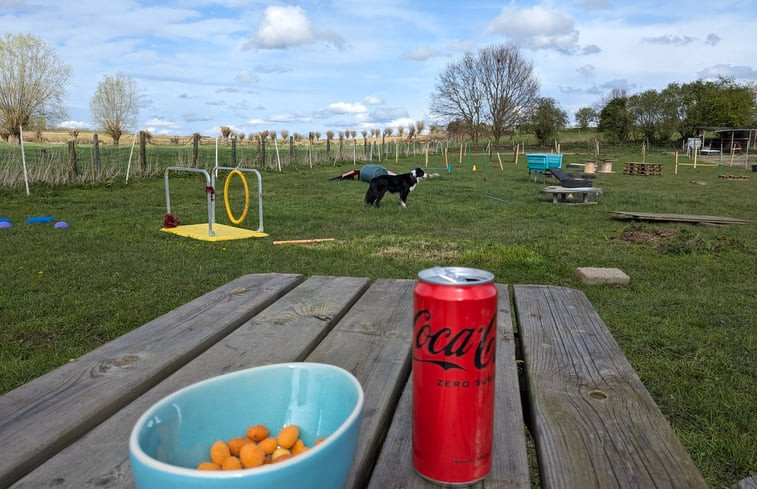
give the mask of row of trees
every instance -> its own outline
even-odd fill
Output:
[[[230,138],[234,138],[238,141],[243,142],[246,137],[249,142],[269,139],[276,140],[278,135],[284,140],[288,140],[290,135],[288,130],[284,129],[278,132],[275,130],[265,130],[260,132],[247,135],[242,132],[235,131],[229,126],[221,126],[220,130],[223,141],[228,143]],[[417,121],[409,123],[407,127],[401,126],[397,127],[397,137],[404,139],[407,130],[407,140],[411,141],[425,129],[425,123],[422,119]],[[360,130],[360,133],[365,141],[368,137],[377,138],[381,138],[383,143],[386,137],[390,137],[394,135],[394,128],[387,127],[382,130],[378,128]],[[358,131],[354,130],[348,130],[335,132],[330,130],[325,132],[327,147],[336,137],[341,141],[348,139],[356,139],[358,136]],[[319,141],[324,134],[319,131],[311,131],[306,135],[296,132],[292,133],[292,140],[299,141],[306,139],[312,141]]]
[[[753,127],[757,122],[757,86],[739,85],[732,80],[721,78],[716,81],[699,81],[683,84],[671,83],[662,91],[649,90],[630,96],[621,92],[614,95],[597,113],[596,120],[599,127],[612,142],[623,142],[641,139],[651,142],[666,142],[676,137],[684,139],[697,136],[698,127]]]
[[[5,35],[0,41],[0,135],[6,140],[11,137],[19,141],[22,126],[40,132],[47,124],[63,120],[67,113],[64,103],[65,88],[71,75],[71,67],[62,62],[53,49],[38,37],[30,34]],[[120,136],[135,126],[139,108],[136,83],[131,77],[119,72],[113,76],[104,76],[89,102],[93,121],[118,144]]]
[[[557,138],[558,131],[568,125],[568,116],[555,99],[540,96],[538,82],[531,62],[520,54],[518,48],[512,45],[495,45],[481,49],[475,53],[468,52],[460,59],[450,62],[438,77],[430,106],[431,114],[445,122],[452,131],[463,131],[475,142],[484,135],[489,136],[497,143],[504,134],[524,130],[533,132],[541,144],[548,144]],[[649,142],[664,142],[696,136],[697,127],[748,127],[757,125],[757,85],[740,85],[731,80],[722,78],[716,81],[698,81],[683,84],[671,83],[662,91],[649,90],[629,96],[625,91],[615,91],[592,107],[581,108],[574,114],[578,126],[584,129],[595,124],[612,142],[623,143],[632,140],[645,140]]]
[[[568,125],[568,116],[556,100],[540,96],[538,81],[531,61],[523,57],[515,45],[491,45],[451,62],[440,74],[431,99],[430,112],[447,127],[449,133],[466,133],[476,145],[482,136],[490,136],[496,144],[506,134],[522,130],[532,131],[542,145],[557,139],[558,131]],[[580,128],[596,124],[612,142],[624,142],[641,138],[650,142],[666,142],[672,139],[696,136],[696,128],[711,126],[744,127],[757,125],[756,85],[740,85],[731,80],[721,79],[713,82],[700,80],[685,84],[672,83],[662,91],[649,90],[629,96],[624,91],[616,91],[593,107],[582,108],[574,114]],[[6,35],[0,41],[0,136],[19,138],[20,127],[30,127],[39,131],[48,123],[61,120],[65,115],[64,90],[72,71],[44,41],[30,34]],[[131,77],[119,72],[113,76],[105,75],[89,102],[93,122],[117,144],[124,133],[135,127],[139,108],[136,83]],[[363,138],[392,136],[394,128],[362,130]],[[424,130],[425,123],[420,121],[408,127],[408,141]],[[273,130],[254,135],[255,139],[276,138]],[[357,131],[340,131],[339,139],[357,137]],[[334,131],[326,131],[327,149],[335,136]],[[227,125],[220,129],[227,140],[233,131]],[[311,132],[306,136],[311,141],[320,139],[320,132]],[[405,127],[397,128],[400,137],[404,137]],[[241,142],[244,134],[235,135]],[[295,139],[306,137],[295,134]]]

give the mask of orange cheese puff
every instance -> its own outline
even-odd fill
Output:
[[[240,457],[241,463],[244,468],[251,468],[260,466],[264,463],[265,455],[262,449],[257,444],[250,443],[242,446],[240,450]]]
[[[290,425],[283,428],[279,433],[277,439],[279,446],[287,449],[291,448],[299,437],[299,428],[295,425]]]
[[[279,456],[273,459],[272,459],[271,463],[273,464],[281,462],[286,460],[292,457],[294,455],[290,454],[283,454]]]
[[[236,437],[227,441],[227,446],[228,444],[230,450],[230,454],[237,457],[239,456],[239,452],[241,448],[244,444],[251,443],[252,441],[246,438]]]
[[[259,442],[268,437],[269,433],[268,428],[263,425],[255,425],[248,428],[246,432],[246,436],[255,442]]]
[[[221,466],[213,462],[207,461],[201,463],[197,465],[197,470],[205,470],[210,471],[217,470],[221,470]]]
[[[319,444],[325,440],[325,438],[321,437],[320,437],[315,441],[314,446],[315,446]]]
[[[229,447],[223,440],[217,440],[211,447],[210,451],[210,455],[211,461],[221,466],[226,458],[231,455]]]
[[[242,465],[240,459],[235,456],[228,456],[224,461],[222,465],[222,470],[237,470],[242,469]]]
[[[297,455],[309,449],[306,447],[302,439],[298,439],[294,444],[291,449],[292,456],[293,455]]]
[[[263,450],[266,455],[272,454],[278,446],[278,443],[276,439],[272,437],[269,437],[257,443]]]
[[[291,451],[285,448],[279,447],[273,452],[271,456],[272,460],[275,460],[281,456],[287,455],[291,455]]]

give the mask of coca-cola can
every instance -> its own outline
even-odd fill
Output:
[[[485,478],[491,469],[494,407],[497,293],[492,273],[477,269],[458,267],[435,267],[419,272],[414,291],[414,318],[412,352],[413,409],[412,428],[413,449],[412,454],[413,466],[421,476],[435,483],[446,485],[461,485],[470,484]]]

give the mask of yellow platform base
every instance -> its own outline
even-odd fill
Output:
[[[213,231],[216,236],[209,236],[208,223],[203,224],[181,225],[171,228],[162,228],[161,231],[195,239],[207,241],[221,241],[242,239],[268,237],[267,233],[260,232],[221,224],[213,224]]]

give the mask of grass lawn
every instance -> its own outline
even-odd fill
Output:
[[[497,282],[553,284],[584,290],[713,489],[730,488],[757,469],[757,409],[755,317],[757,313],[757,223],[714,227],[683,223],[641,223],[618,220],[608,214],[613,210],[715,215],[757,220],[757,173],[726,166],[723,173],[746,176],[748,180],[721,180],[715,167],[683,167],[673,176],[673,157],[647,154],[647,160],[665,164],[663,177],[623,176],[622,161],[638,161],[640,156],[618,155],[613,174],[599,174],[594,183],[605,190],[596,205],[552,205],[549,197],[540,195],[541,184],[528,179],[525,162],[486,165],[478,162],[476,172],[464,164],[421,183],[410,196],[407,210],[400,207],[396,195],[387,196],[378,210],[362,204],[366,183],[328,179],[361,165],[344,164],[263,171],[264,221],[268,238],[213,243],[183,238],[159,231],[166,208],[163,176],[130,180],[128,185],[115,178],[90,186],[32,186],[28,197],[22,187],[0,188],[0,218],[10,218],[14,227],[0,230],[0,392],[6,392],[244,273],[271,272],[401,278],[414,278],[419,270],[435,265],[473,266],[494,272]],[[185,224],[208,222],[203,178],[187,174],[171,174],[171,211]],[[632,277],[626,286],[586,286],[575,277],[576,267],[618,267]],[[69,223],[70,229],[56,230],[49,224],[28,224],[26,217],[49,215]],[[336,238],[329,242],[307,245],[272,245],[273,240]],[[231,205],[239,216],[242,194],[240,180],[232,180]],[[221,181],[218,185],[216,220],[230,225],[224,210]],[[420,157],[386,165],[401,173],[424,161]],[[257,228],[257,216],[253,205],[243,227]],[[582,162],[586,155],[566,155],[564,162]]]

